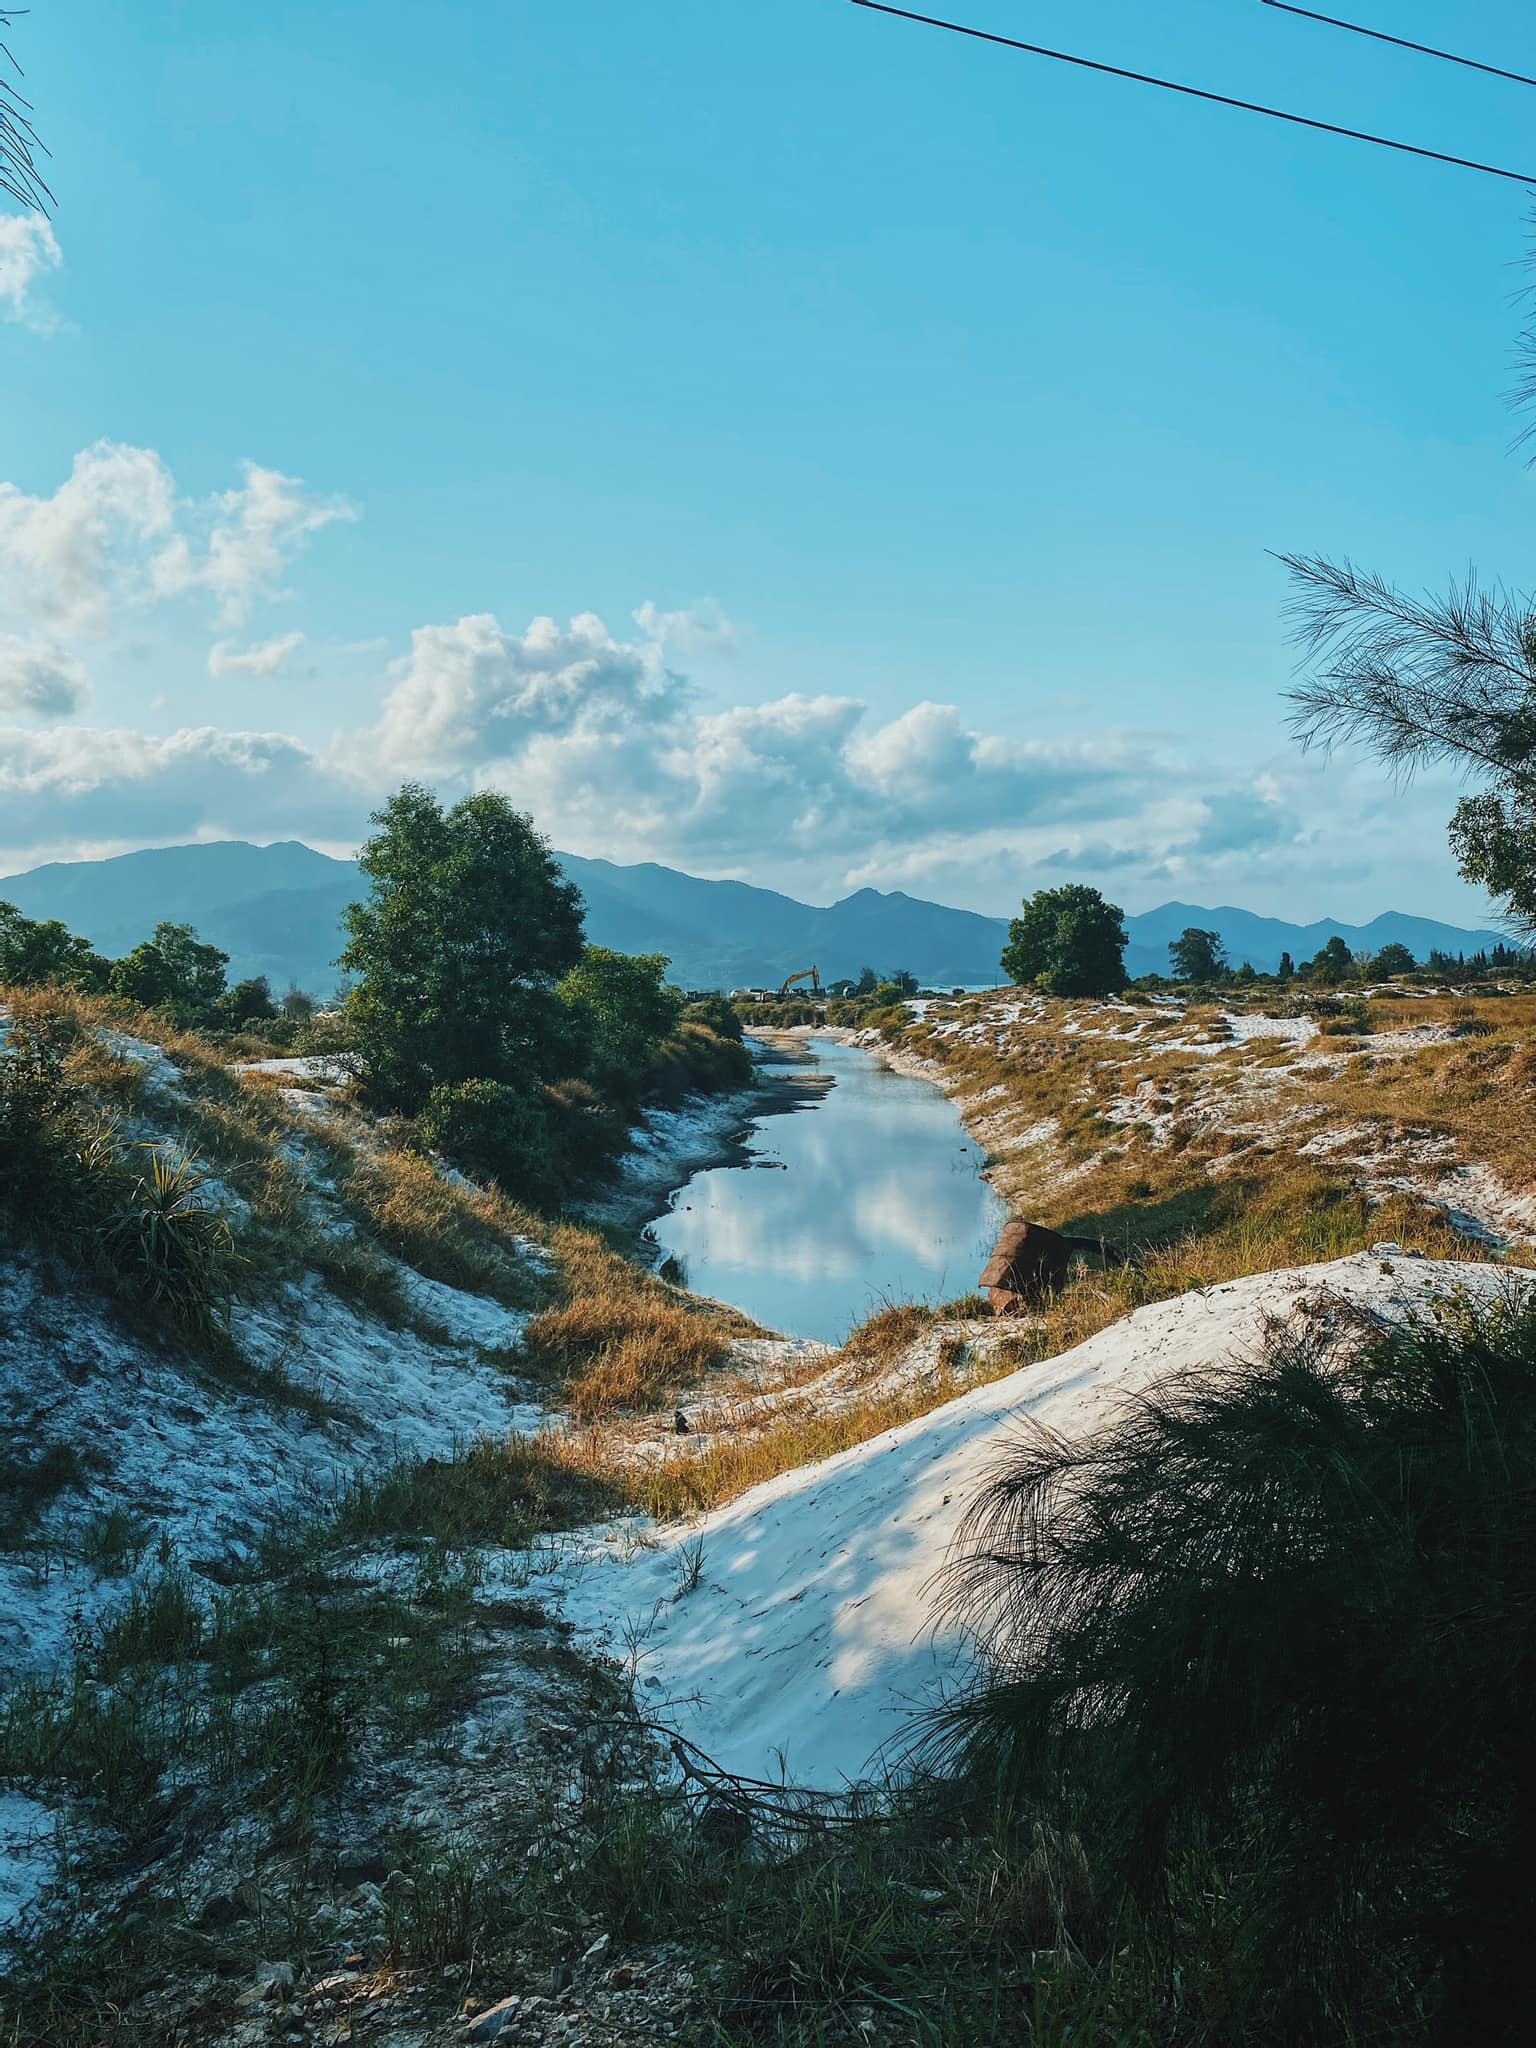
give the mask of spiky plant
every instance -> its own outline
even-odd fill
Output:
[[[148,1170],[134,1178],[125,1198],[104,1231],[104,1245],[114,1266],[128,1278],[138,1301],[186,1331],[208,1335],[221,1328],[227,1318],[238,1258],[228,1219],[207,1200],[209,1177],[192,1158],[147,1146]]]
[[[1380,2001],[1438,2012],[1443,2039],[1512,2038],[1524,2010],[1536,1900],[1530,1868],[1536,1817],[1536,1310],[1510,1299],[1490,1311],[1448,1306],[1431,1319],[1363,1339],[1277,1338],[1265,1356],[1164,1385],[1112,1432],[1077,1445],[1042,1436],[1024,1445],[971,1513],[948,1583],[949,1604],[974,1630],[983,1656],[976,1684],[930,1724],[930,1754],[997,1790],[1006,1804],[1078,1826],[1098,1867],[1151,1907],[1174,1897],[1193,1863],[1221,1872],[1237,1903],[1239,2004],[1290,2039],[1344,2039]]]

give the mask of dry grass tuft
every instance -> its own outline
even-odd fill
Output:
[[[526,1337],[526,1358],[563,1388],[573,1416],[582,1423],[659,1406],[727,1363],[734,1337],[762,1334],[756,1325],[735,1310],[690,1295],[634,1265],[592,1231],[564,1223],[551,1232],[550,1243],[558,1261],[560,1297],[531,1322]]]
[[[346,1203],[369,1237],[428,1277],[470,1292],[485,1294],[515,1309],[534,1307],[543,1293],[543,1277],[526,1252],[538,1220],[495,1190],[445,1177],[425,1155],[399,1146],[386,1146],[375,1152],[345,1151],[334,1137],[329,1142],[345,1173],[342,1191]]]

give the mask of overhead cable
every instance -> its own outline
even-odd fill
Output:
[[[1261,4],[1279,11],[1420,54],[1426,55],[1492,76],[1524,85],[1536,87],[1536,78],[1474,59],[1292,4],[1290,0],[1261,0]]]
[[[1535,187],[1536,175],[1512,170],[1159,77],[893,5],[883,0],[850,0],[853,5],[875,13],[962,36],[975,41],[1063,63],[1080,69],[1168,91],[1182,96],[1270,118],[1296,126],[1370,144],[1408,155]]]

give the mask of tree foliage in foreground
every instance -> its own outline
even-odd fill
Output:
[[[1124,953],[1128,942],[1123,911],[1087,885],[1072,884],[1038,892],[1025,900],[1021,916],[1010,922],[1008,942],[1001,956],[1002,971],[1015,985],[1036,985],[1056,995],[1072,997],[1103,997],[1126,987]]]
[[[1317,557],[1283,556],[1294,585],[1293,617],[1309,671],[1292,695],[1295,729],[1304,743],[1361,742],[1401,770],[1443,761],[1483,785],[1459,803],[1450,825],[1450,840],[1463,877],[1487,889],[1525,929],[1536,930],[1536,606],[1530,598],[1468,577],[1442,597],[1410,597],[1379,577]]]
[[[1536,1309],[1507,1305],[1475,1315],[1461,1310],[1357,1346],[1289,1340],[1260,1361],[1211,1368],[1153,1393],[1118,1431],[1072,1445],[1044,1437],[1025,1447],[969,1516],[948,1598],[983,1647],[985,1678],[937,1718],[936,1752],[1018,1808],[1079,1831],[1096,1859],[1150,1906],[1193,1860],[1228,1874],[1241,1932],[1233,1970],[1280,2040],[1345,2039],[1339,2015],[1363,2015],[1382,1999],[1424,2000],[1445,2040],[1521,2039],[1536,1911],[1530,1868],[1536,1804]]]

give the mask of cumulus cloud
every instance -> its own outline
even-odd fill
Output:
[[[1063,871],[1100,882],[1134,907],[1138,893],[1229,889],[1275,876],[1293,891],[1298,854],[1338,816],[1338,789],[1322,794],[1310,765],[1236,774],[1166,735],[1104,732],[1040,740],[975,729],[954,705],[928,700],[880,720],[855,696],[791,692],[766,703],[713,708],[672,665],[661,633],[615,636],[594,613],[510,629],[488,612],[418,627],[405,654],[383,672],[377,717],[318,746],[288,735],[195,729],[164,736],[80,727],[0,729],[0,857],[222,836],[356,843],[370,809],[405,778],[424,779],[448,799],[481,787],[504,790],[562,848],[624,860],[659,859],[706,874],[742,874],[816,897],[868,885],[1001,908]],[[83,702],[85,672],[43,634],[6,642],[0,716],[64,717]],[[208,659],[215,676],[275,674],[301,640],[295,632],[255,643],[220,640]],[[1354,841],[1367,844],[1374,814],[1364,802],[1348,811]]]
[[[0,315],[44,333],[53,331],[58,325],[57,316],[32,295],[38,279],[62,265],[62,252],[50,222],[40,213],[0,214]]]
[[[241,648],[231,641],[220,640],[211,647],[208,658],[208,673],[215,679],[242,674],[266,677],[279,673],[305,638],[304,632],[295,630],[269,640]]]
[[[554,735],[620,734],[639,720],[667,723],[686,696],[686,687],[664,667],[658,645],[616,642],[596,615],[581,614],[562,629],[549,617],[536,618],[523,634],[505,632],[493,614],[479,614],[415,630],[410,654],[396,665],[380,720],[367,737],[367,750],[380,770],[419,774],[463,774],[484,763],[516,759],[532,741]]]
[[[200,550],[186,534],[178,531],[153,561],[152,574],[155,591],[166,596],[204,588],[214,595],[222,622],[235,625],[244,621],[257,594],[275,594],[288,561],[317,531],[334,522],[355,520],[356,511],[342,498],[323,500],[308,496],[303,481],[248,461],[243,465],[244,483],[237,489],[217,495],[203,520],[208,532]]]
[[[107,638],[125,610],[135,615],[162,601],[206,593],[224,624],[242,624],[257,598],[282,595],[281,580],[289,562],[324,526],[357,516],[343,500],[313,497],[298,479],[248,463],[241,486],[201,502],[179,498],[172,474],[160,455],[151,449],[100,441],[76,454],[68,477],[53,492],[33,495],[12,481],[0,481],[0,628],[63,646]],[[210,674],[276,674],[304,636],[293,632],[243,648],[231,639],[220,640],[209,655]],[[0,241],[0,280],[5,274],[5,245]]]
[[[310,749],[288,735],[191,728],[160,737],[131,730],[60,727],[38,732],[0,728],[0,854],[19,864],[42,848],[59,849],[100,845],[153,844],[220,836],[280,837],[296,829],[330,839],[354,837],[361,817],[358,794]]]
[[[11,482],[0,482],[0,600],[12,614],[59,637],[101,635],[108,627],[113,596],[132,583],[146,550],[172,533],[175,499],[171,475],[155,452],[102,441],[76,455],[69,478],[49,496],[29,496]]]
[[[62,649],[47,642],[28,641],[16,635],[0,634],[0,717],[29,717],[48,720],[70,717],[84,706],[90,695],[89,679],[82,664]]]

